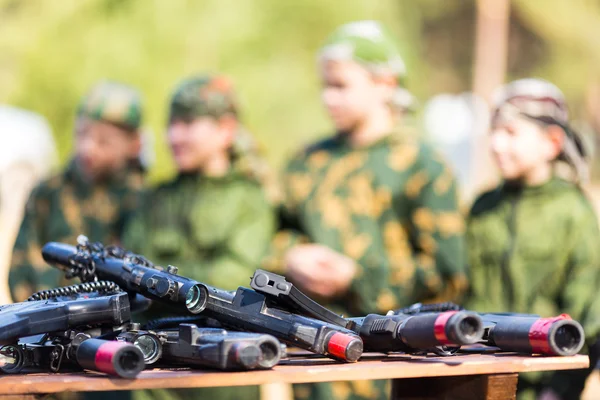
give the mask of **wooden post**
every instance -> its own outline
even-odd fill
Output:
[[[473,92],[489,102],[493,90],[504,83],[506,71],[508,43],[510,0],[477,0],[476,35],[475,41],[473,75]],[[488,144],[486,132],[474,132],[473,139],[473,157],[471,182],[472,190],[478,191],[495,183],[495,169],[488,151]],[[474,124],[479,127],[486,124]],[[479,116],[479,118],[487,118],[487,116]]]
[[[420,378],[406,379],[397,379],[393,381],[391,400],[431,400],[435,399],[454,400],[468,400],[472,399],[491,400],[508,400],[516,398],[517,374],[495,374],[491,375],[451,376],[425,379]]]

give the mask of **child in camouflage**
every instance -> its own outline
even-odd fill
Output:
[[[86,234],[91,240],[106,243],[116,243],[120,238],[124,224],[138,204],[144,178],[139,168],[132,167],[140,152],[141,98],[138,92],[130,87],[119,83],[105,81],[96,85],[81,101],[75,123],[75,150],[73,158],[63,172],[41,183],[32,191],[13,250],[9,278],[13,301],[24,301],[35,291],[57,286],[61,283],[58,271],[47,266],[41,256],[41,246],[49,241],[75,242],[79,234]]]
[[[281,228],[273,242],[273,253],[264,263],[265,267],[284,274],[302,289],[329,307],[346,316],[357,316],[374,312],[385,313],[389,310],[420,301],[458,300],[466,287],[463,241],[464,223],[458,208],[456,184],[453,174],[442,158],[412,130],[399,109],[409,104],[397,98],[405,72],[405,66],[390,33],[377,21],[357,21],[340,26],[328,38],[319,52],[319,73],[323,84],[321,96],[335,130],[333,135],[300,151],[287,166],[283,178],[284,196],[280,217]],[[385,382],[356,381],[319,385],[296,386],[295,393],[298,398],[342,398],[348,400],[386,398]]]
[[[523,79],[511,83],[499,89],[495,98],[490,141],[490,149],[504,181],[499,187],[479,196],[472,207],[467,226],[467,246],[469,259],[471,291],[467,308],[494,312],[507,311],[547,316],[567,313],[583,324],[589,341],[593,341],[600,330],[600,301],[596,292],[600,279],[600,236],[595,212],[577,183],[587,180],[587,167],[584,148],[580,137],[569,128],[567,110],[563,94],[555,85],[539,79]],[[587,373],[579,371],[568,371],[547,375],[536,374],[524,375],[519,381],[519,399],[532,399],[541,394],[544,399],[576,399],[582,391]],[[565,162],[571,169],[571,179],[566,180],[559,177],[555,168],[558,162]]]

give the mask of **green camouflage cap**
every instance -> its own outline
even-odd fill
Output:
[[[140,127],[142,118],[142,103],[141,96],[137,90],[130,86],[116,82],[106,81],[102,81],[95,86],[84,97],[80,103],[78,111],[78,116],[89,118],[93,120],[101,121],[110,123],[130,131],[135,131]]]
[[[406,73],[406,68],[396,44],[391,35],[378,21],[367,20],[348,23],[337,28],[328,38],[319,53],[320,59],[331,60],[352,60],[362,64],[374,73],[391,74],[399,79],[403,78]]]
[[[169,121],[178,120],[191,121],[199,117],[207,116],[218,118],[228,114],[237,116],[237,103],[230,80],[222,76],[200,76],[190,78],[183,81],[176,89],[171,99],[169,117]]]

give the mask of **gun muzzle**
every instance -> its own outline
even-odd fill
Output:
[[[61,270],[66,270],[70,265],[70,261],[73,256],[78,252],[75,246],[57,242],[49,242],[44,245],[42,249],[42,257],[48,264]]]
[[[550,355],[569,356],[577,354],[584,345],[585,337],[582,326],[578,322],[573,320],[566,314],[551,318],[545,318],[522,316],[500,316],[492,314],[483,314],[482,318],[488,331],[487,337],[489,343],[505,351],[510,351]]]
[[[415,315],[408,318],[403,322],[399,324],[397,335],[408,347],[415,349],[427,349],[442,345],[463,345],[476,343],[483,336],[483,324],[481,319],[477,314],[461,311],[449,311],[447,312]]]
[[[363,350],[363,342],[358,336],[354,336],[340,332],[332,332],[325,342],[327,353],[332,356],[343,361],[350,362],[356,362],[362,354]]]
[[[261,357],[258,364],[260,368],[269,369],[273,367],[280,361],[281,357],[281,345],[275,338],[263,340],[259,345],[261,353]]]
[[[4,345],[0,347],[0,371],[10,374],[15,374],[21,372],[25,364],[25,359],[26,357],[23,350],[17,345]]]
[[[274,338],[272,339],[265,339],[261,342],[256,344],[252,343],[237,343],[232,346],[230,350],[230,356],[232,361],[244,369],[250,370],[256,368],[265,369],[269,369],[275,366],[279,361],[281,357],[281,344]]]
[[[229,357],[232,365],[235,365],[244,370],[248,370],[256,368],[259,364],[261,356],[261,350],[257,345],[248,343],[234,343],[229,350]]]
[[[82,342],[77,349],[76,354],[76,361],[82,368],[105,373],[111,375],[115,375],[124,378],[134,378],[145,368],[144,357],[140,349],[129,343],[96,339],[89,339]]]

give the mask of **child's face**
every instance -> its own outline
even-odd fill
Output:
[[[125,168],[129,161],[137,157],[140,150],[140,138],[138,134],[130,132],[111,124],[99,121],[95,121],[84,118],[80,118],[76,123],[75,151],[79,167],[83,169],[84,173],[89,177],[94,180],[105,178],[116,173]]]
[[[231,145],[232,132],[217,120],[211,117],[199,117],[190,122],[178,120],[172,121],[168,129],[168,141],[177,167],[180,172],[192,172],[201,170],[214,155],[226,152]]]
[[[522,117],[498,121],[493,124],[490,139],[490,150],[503,178],[507,180],[521,179],[539,168],[547,166],[558,154],[560,150],[542,125]]]
[[[387,81],[375,79],[371,72],[356,62],[350,61],[338,61],[324,60],[319,63],[322,82],[322,99],[331,118],[337,130],[342,131],[352,131],[366,120],[374,108],[383,106],[387,107],[393,94],[394,84]]]

